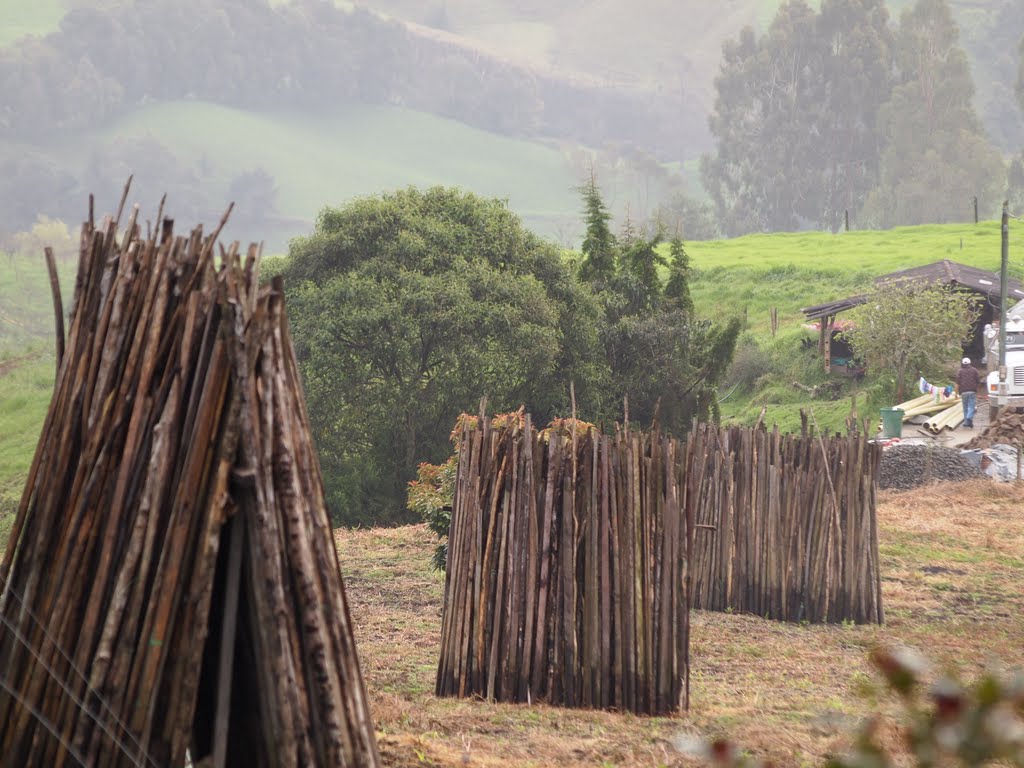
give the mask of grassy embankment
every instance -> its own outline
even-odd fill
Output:
[[[6,539],[13,512],[16,508],[51,396],[54,376],[54,318],[48,277],[43,257],[0,254],[0,547]],[[59,264],[65,308],[70,303],[74,277],[72,261]]]
[[[712,319],[746,313],[748,328],[740,342],[734,374],[745,381],[721,406],[723,418],[751,424],[765,404],[768,408],[767,420],[785,430],[798,429],[800,408],[811,407],[822,427],[839,428],[850,411],[852,393],[858,393],[858,414],[877,418],[878,408],[890,405],[895,388],[890,378],[870,373],[861,384],[846,382],[838,399],[814,399],[792,384],[821,385],[826,381],[816,349],[802,349],[801,339],[816,339],[816,332],[803,328],[804,317],[799,309],[863,292],[876,276],[945,259],[999,272],[1000,238],[997,221],[976,224],[934,225],[899,228],[888,231],[856,231],[837,234],[815,233],[758,235],[734,239],[687,244],[695,274],[690,287],[699,313]],[[1024,277],[1024,262],[1019,251],[1011,250],[1011,275]],[[779,330],[775,338],[770,335],[769,309],[778,308]]]
[[[892,698],[880,695],[867,653],[877,645],[909,644],[967,680],[976,676],[992,658],[1011,666],[1024,663],[1024,599],[1018,586],[1024,578],[1024,522],[1019,513],[1020,487],[977,480],[967,484],[943,484],[913,493],[882,493],[880,502],[881,558],[885,626],[816,626],[776,623],[751,616],[696,611],[692,624],[692,710],[678,717],[647,718],[610,713],[436,698],[433,694],[443,585],[442,575],[430,570],[431,535],[423,526],[356,531],[338,530],[335,535],[380,744],[387,766],[569,766],[689,766],[672,744],[680,735],[729,736],[753,752],[787,766],[820,766],[826,753],[843,750],[860,721],[875,709],[891,716],[899,712]],[[888,743],[895,744],[898,735],[884,728]]]

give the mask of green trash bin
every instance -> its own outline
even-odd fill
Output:
[[[902,434],[902,426],[904,411],[899,408],[881,408],[882,427],[882,436],[885,438],[899,438]]]

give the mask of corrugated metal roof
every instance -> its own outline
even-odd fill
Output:
[[[934,263],[895,272],[878,277],[874,281],[876,285],[892,282],[906,282],[910,284],[930,285],[937,284],[961,286],[975,292],[984,294],[998,300],[1000,295],[1000,287],[998,274],[948,260],[943,260]],[[865,302],[866,296],[862,294],[847,298],[800,309],[808,319],[814,320],[848,310]],[[1012,303],[1024,297],[1024,286],[1018,281],[1011,278],[1008,282],[1008,296]]]

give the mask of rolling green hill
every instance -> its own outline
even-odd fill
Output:
[[[782,327],[802,323],[801,308],[841,298],[868,288],[875,276],[947,259],[998,273],[1000,260],[1000,235],[998,221],[975,224],[929,225],[896,228],[888,231],[853,231],[836,234],[811,232],[790,234],[753,235],[727,240],[688,243],[686,248],[697,275],[691,286],[696,305],[703,310],[730,314],[747,310],[751,329],[760,336],[768,334],[768,311],[777,306]],[[1024,257],[1011,246],[1011,272],[1014,277],[1024,278]]]
[[[748,328],[740,340],[730,382],[740,387],[721,404],[723,420],[749,424],[767,407],[766,420],[785,430],[798,429],[801,409],[812,408],[820,426],[839,430],[850,411],[852,398],[856,394],[860,417],[877,415],[879,407],[893,405],[894,382],[881,375],[868,374],[861,383],[826,377],[816,350],[803,347],[803,340],[816,338],[815,332],[805,328],[801,308],[864,292],[878,275],[947,259],[998,273],[1000,260],[1000,233],[997,221],[977,224],[929,225],[878,231],[753,235],[729,240],[690,243],[687,247],[694,273],[690,288],[699,314],[715,319],[743,314]],[[1024,225],[1013,223],[1011,227],[1011,276],[1024,279],[1024,256],[1014,240],[1024,234]],[[769,311],[773,307],[778,309],[779,330],[775,338],[770,335]],[[792,383],[821,387],[826,394],[816,399]]]
[[[534,229],[555,238],[565,228],[574,237],[579,207],[576,184],[561,151],[533,142],[499,136],[452,121],[396,107],[370,106],[351,107],[326,117],[286,113],[254,113],[201,102],[186,101],[153,104],[138,109],[97,132],[78,138],[61,151],[67,163],[75,163],[80,142],[103,143],[119,138],[152,136],[180,156],[210,170],[205,176],[226,205],[229,183],[235,175],[258,166],[270,173],[277,184],[280,221],[271,223],[272,231],[227,231],[228,237],[265,238],[269,249],[282,251],[289,237],[310,232],[317,213],[326,205],[337,205],[351,198],[406,186],[456,185],[485,196],[503,198]],[[159,179],[139,178],[141,189],[158,196]],[[113,207],[118,190],[105,190],[100,202]],[[157,205],[155,199],[138,199],[144,211]]]

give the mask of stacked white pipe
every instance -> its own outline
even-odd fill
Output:
[[[902,421],[906,422],[913,417],[928,414],[936,414],[924,422],[924,427],[937,434],[947,427],[947,420],[952,422],[953,416],[948,412],[953,411],[960,414],[960,422],[962,422],[962,408],[960,408],[960,397],[956,395],[946,399],[941,399],[940,393],[929,393],[892,407],[903,411]],[[932,424],[939,421],[941,416],[942,420],[938,428],[933,428]],[[959,422],[949,425],[948,429],[954,429],[959,426]],[[879,421],[879,431],[883,427]]]
[[[924,422],[924,427],[934,434],[938,434],[947,429],[952,430],[957,428],[964,421],[963,414],[963,410],[960,404],[960,398],[956,397],[956,403],[939,412]]]

